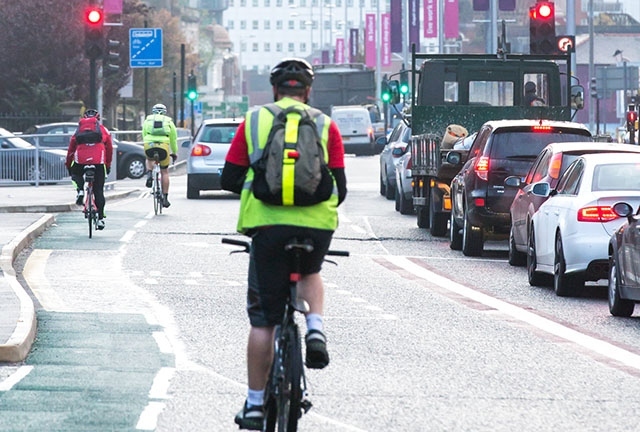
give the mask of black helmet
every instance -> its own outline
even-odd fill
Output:
[[[297,58],[286,58],[279,63],[271,70],[270,79],[270,83],[275,86],[294,87],[310,87],[314,78],[314,73],[310,64],[303,59]]]
[[[97,110],[95,109],[86,109],[83,115],[84,118],[95,117],[100,118],[100,116]]]
[[[531,81],[529,81],[525,83],[525,88],[524,86],[525,92],[526,93],[535,93],[536,91],[536,84]]]

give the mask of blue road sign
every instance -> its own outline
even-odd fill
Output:
[[[129,34],[130,58],[130,67],[132,68],[163,67],[162,28],[131,28]]]

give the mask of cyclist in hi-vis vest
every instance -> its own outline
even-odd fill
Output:
[[[94,191],[96,204],[98,211],[98,220],[97,227],[100,231],[105,228],[104,216],[105,218],[104,209],[106,201],[104,195],[104,187],[106,176],[110,173],[113,153],[113,148],[111,135],[107,129],[101,124],[99,124],[100,131],[102,136],[101,142],[88,144],[81,144],[77,142],[75,133],[71,138],[69,145],[65,164],[72,178],[72,182],[76,188],[76,205],[83,205],[84,197],[84,165],[95,165],[96,167],[93,192]],[[83,119],[95,118],[100,123],[100,115],[96,109],[86,109],[83,115]]]
[[[166,115],[167,109],[165,105],[161,104],[155,104],[152,109],[152,114],[148,115],[143,122],[142,133],[144,149],[147,159],[146,165],[148,172],[145,186],[149,189],[152,185],[152,173],[154,161],[154,153],[158,153],[161,171],[161,179],[163,194],[163,207],[169,207],[170,203],[168,197],[170,182],[168,168],[171,161],[176,162],[178,149],[177,142],[177,132],[176,127],[172,119]]]
[[[306,317],[306,367],[323,369],[329,362],[323,325],[323,304],[324,290],[320,272],[323,259],[338,223],[337,208],[347,194],[344,166],[344,148],[338,126],[324,114],[315,121],[321,124],[321,141],[334,182],[334,192],[329,200],[310,206],[283,206],[267,204],[255,198],[251,190],[253,172],[250,165],[257,152],[264,148],[273,122],[273,114],[263,107],[248,113],[236,132],[227,155],[221,179],[222,188],[241,195],[240,212],[237,227],[238,231],[252,237],[248,282],[247,309],[251,326],[247,350],[248,376],[248,394],[243,408],[236,416],[235,421],[241,428],[261,430],[264,417],[264,394],[272,357],[273,330],[283,316],[289,282],[289,256],[284,249],[285,244],[293,237],[314,239],[314,252],[302,256],[302,277],[298,285],[298,296],[308,302],[310,310]],[[270,80],[276,104],[283,109],[296,104],[306,109],[314,73],[311,66],[304,59],[284,59],[271,70]]]

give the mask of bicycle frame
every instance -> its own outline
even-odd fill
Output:
[[[275,431],[277,426],[278,432],[296,432],[299,418],[313,406],[308,398],[307,383],[303,365],[300,332],[295,320],[295,313],[308,313],[308,303],[297,298],[297,284],[301,277],[300,264],[302,254],[313,252],[313,243],[307,239],[300,241],[292,239],[284,248],[291,253],[291,270],[289,278],[289,295],[281,323],[275,328],[274,345],[274,355],[265,392],[265,422],[262,430],[269,432]],[[250,252],[250,244],[244,241],[222,238],[223,243],[243,246],[245,250],[232,252]],[[327,255],[349,256],[347,251],[328,251]],[[325,259],[325,261],[335,264],[335,262]]]
[[[93,230],[97,230],[98,218],[98,211],[93,190],[95,175],[95,171],[96,167],[93,165],[88,165],[84,167],[84,175],[86,186],[86,190],[83,211],[84,217],[88,220],[89,232],[89,238],[92,238]]]

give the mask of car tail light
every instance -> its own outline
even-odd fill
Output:
[[[412,160],[410,157],[407,162],[406,169],[408,170],[412,168]]]
[[[584,207],[578,210],[577,219],[581,222],[609,222],[618,218],[619,217],[613,211],[611,206],[587,206],[589,207]]]
[[[562,155],[561,153],[557,153],[552,156],[549,167],[549,176],[554,179],[558,178],[560,174],[562,163]]]
[[[482,156],[477,159],[475,165],[474,170],[477,176],[482,180],[487,181],[488,179],[488,173],[490,165],[490,160],[487,156]]]
[[[206,156],[207,156],[211,154],[211,149],[207,146],[199,144],[197,144],[192,148],[191,152],[191,156],[197,157]]]
[[[485,199],[483,198],[476,198],[475,197],[474,202],[475,207],[484,207],[485,205]]]

